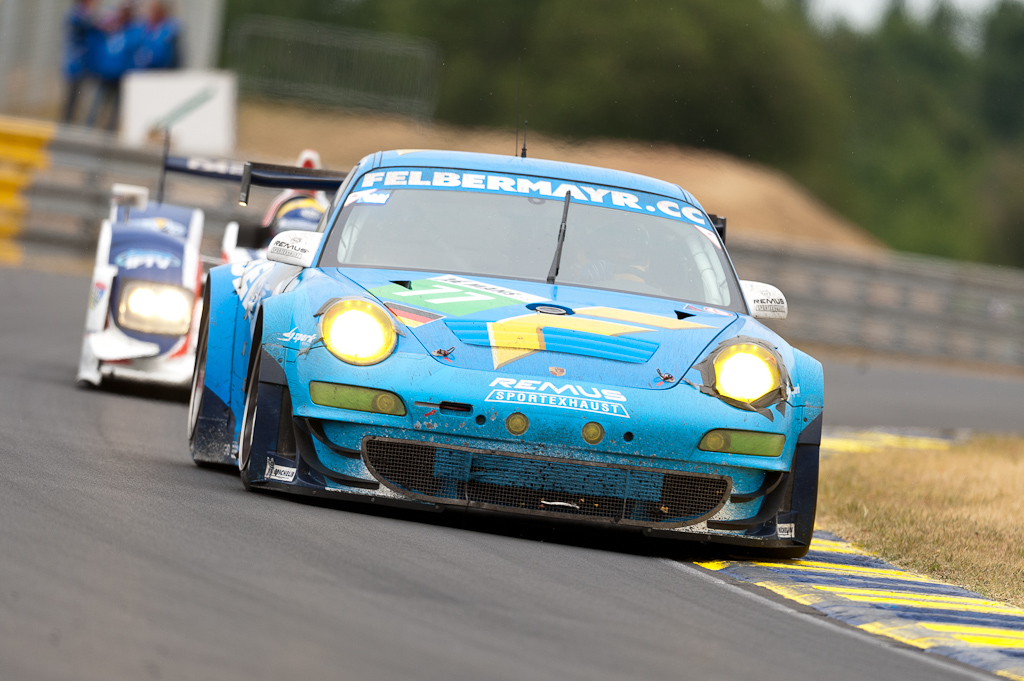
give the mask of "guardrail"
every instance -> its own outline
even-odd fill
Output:
[[[791,340],[916,355],[1024,366],[1024,271],[896,253],[857,257],[832,251],[750,244],[733,239],[729,248],[741,278],[771,283],[782,289],[790,303],[790,319],[769,325]],[[156,186],[162,158],[158,149],[131,149],[119,146],[113,138],[86,129],[26,127],[26,122],[0,118],[0,205],[12,205],[7,233],[26,241],[47,242],[91,251],[100,221],[108,213],[108,191],[113,181]],[[207,215],[205,251],[215,253],[224,225],[231,220],[258,221],[275,192],[267,191],[244,209],[237,205],[238,188],[235,184],[168,175],[166,200],[202,207]],[[31,183],[26,177],[35,169]]]
[[[0,117],[0,236],[30,242],[42,242],[74,249],[91,250],[101,222],[109,213],[109,190],[115,182],[144,185],[155,189],[160,173],[162,154],[159,148],[136,149],[119,145],[115,136],[85,128],[35,125],[40,133],[34,137],[22,133],[34,124],[23,120]],[[229,221],[258,222],[274,193],[270,192],[255,197],[247,208],[237,204],[238,187],[235,183],[216,182],[168,173],[166,185],[166,201],[202,207],[206,215],[205,242],[213,252],[225,226]]]
[[[735,244],[729,247],[740,277],[776,284],[786,295],[790,306],[790,319],[769,324],[782,335],[790,339],[913,355],[951,358],[1020,366],[1024,365],[1024,271],[900,253],[884,253],[872,258],[858,257],[823,250],[763,247]]]

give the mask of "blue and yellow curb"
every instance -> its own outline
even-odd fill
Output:
[[[696,562],[698,566],[769,590],[786,598],[813,608],[835,619],[870,633],[886,637],[1018,681],[1024,681],[1024,610],[986,598],[973,592],[895,567],[833,535],[820,531],[815,533],[810,552],[804,559],[769,561],[716,561]]]

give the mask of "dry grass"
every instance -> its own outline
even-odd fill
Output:
[[[828,529],[898,565],[950,583],[961,585],[994,599],[1008,601],[1024,608],[1024,439],[985,437],[940,451],[926,450],[885,449],[869,453],[836,454],[822,460],[817,527]]]

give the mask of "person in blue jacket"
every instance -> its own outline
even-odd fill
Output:
[[[97,31],[93,17],[94,0],[76,0],[65,17],[65,34],[63,67],[67,87],[61,122],[70,123],[75,117],[76,107],[83,84],[90,75],[88,59],[88,47],[93,34]]]
[[[149,3],[144,21],[140,22],[141,38],[139,46],[134,56],[133,67],[141,69],[172,69],[180,67],[179,40],[181,31],[179,22],[171,16],[167,3],[163,0],[154,0]]]
[[[121,94],[121,84],[123,76],[134,64],[134,57],[141,42],[142,29],[135,21],[135,7],[133,2],[125,2],[113,16],[107,21],[103,31],[93,33],[89,46],[90,62],[99,82],[97,92],[85,124],[95,127],[101,109],[105,104],[108,109],[106,128],[112,132],[117,128]]]

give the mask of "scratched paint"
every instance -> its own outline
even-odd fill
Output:
[[[756,561],[699,561],[698,566],[743,581],[752,583],[870,633],[887,637],[932,653],[942,655],[1010,679],[1024,681],[1024,610],[985,598],[979,594],[895,567],[829,533],[817,531],[808,556],[800,560]]]

